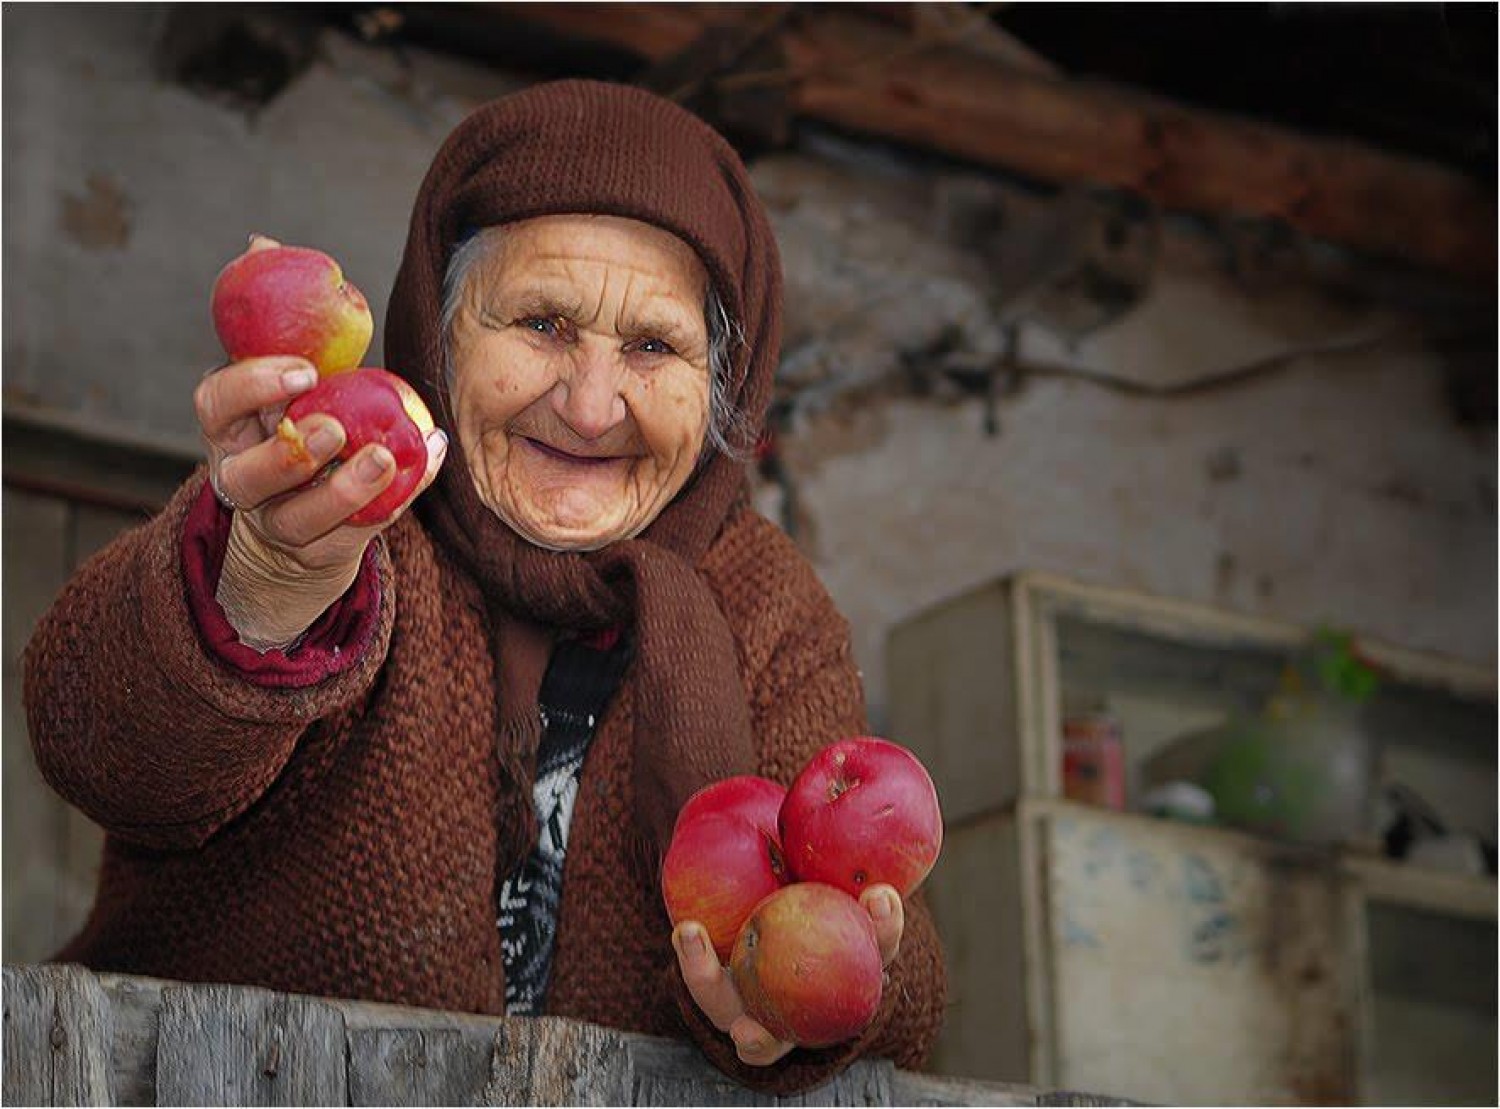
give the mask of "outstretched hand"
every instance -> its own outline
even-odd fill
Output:
[[[321,481],[311,482],[343,449],[346,434],[338,421],[326,415],[311,415],[296,425],[296,436],[278,434],[277,429],[289,400],[315,387],[318,377],[310,362],[290,357],[255,357],[221,367],[206,376],[195,391],[194,402],[215,493],[235,514],[217,595],[228,618],[247,644],[266,647],[290,642],[352,583],[367,544],[396,518],[374,527],[358,527],[347,522],[350,516],[385,490],[395,476],[396,462],[388,447],[370,443]],[[446,436],[436,429],[427,437],[428,464],[422,481],[402,509],[434,480],[447,450]]]
[[[747,1013],[726,967],[720,964],[703,926],[695,921],[682,921],[674,930],[672,939],[683,979],[694,1001],[716,1028],[730,1036],[741,1061],[752,1066],[768,1066],[781,1059],[797,1045],[774,1037],[761,1023]],[[901,899],[893,887],[882,884],[866,888],[859,900],[872,917],[883,966],[889,966],[898,953],[904,926],[904,910]]]

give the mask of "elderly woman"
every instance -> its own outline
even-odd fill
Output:
[[[125,536],[81,570],[40,626],[27,652],[27,701],[38,762],[50,783],[109,832],[96,903],[84,929],[57,957],[104,969],[486,1013],[547,1013],[695,1040],[714,1063],[745,1083],[784,1093],[818,1083],[864,1052],[919,1066],[936,1034],[944,998],[942,958],[925,909],[880,886],[864,893],[888,966],[883,1008],[856,1041],[814,1051],[779,1042],[749,1016],[695,922],[671,929],[659,897],[658,868],[679,806],[698,787],[733,774],[758,773],[786,782],[818,747],[866,728],[847,626],[794,546],[750,507],[742,460],[767,411],[780,334],[781,280],[773,234],[740,160],[717,134],[674,104],[626,87],[570,81],[534,87],[475,112],[441,148],[419,194],[386,325],[386,363],[420,390],[441,425],[430,437],[426,492],[384,529],[345,522],[391,482],[395,460],[372,445],[316,485],[304,484],[343,444],[343,429],[325,416],[303,422],[310,458],[267,433],[288,400],[312,385],[308,366],[293,359],[249,359],[209,374],[194,397],[210,461],[155,521]]]

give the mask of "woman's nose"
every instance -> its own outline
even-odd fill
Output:
[[[625,368],[599,352],[578,351],[570,361],[570,368],[563,373],[551,396],[554,410],[576,435],[585,440],[597,440],[626,419],[626,404],[621,391]]]

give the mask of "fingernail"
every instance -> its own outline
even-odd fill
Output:
[[[305,368],[286,371],[282,376],[283,388],[288,392],[302,392],[316,384],[318,377],[316,370]]]
[[[748,1054],[758,1054],[768,1049],[770,1045],[769,1041],[758,1031],[747,1031],[743,1029],[731,1029],[731,1036],[739,1050]]]
[[[382,477],[393,462],[393,457],[387,449],[378,446],[360,456],[356,468],[356,475],[362,482],[373,483]]]
[[[341,437],[337,428],[329,423],[319,423],[306,440],[309,451],[314,455],[321,458],[333,454],[341,444]]]
[[[436,460],[445,454],[448,444],[448,437],[444,431],[437,429],[428,437],[427,446],[429,459]]]
[[[894,907],[891,894],[883,894],[872,899],[871,911],[874,918],[882,921],[888,919],[893,915]]]
[[[691,954],[702,954],[706,952],[705,936],[701,927],[694,925],[685,925],[680,932],[681,942],[685,952]]]

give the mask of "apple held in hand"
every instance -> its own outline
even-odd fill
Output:
[[[662,868],[662,893],[673,927],[685,919],[702,923],[721,962],[727,962],[740,928],[756,905],[785,882],[785,869],[776,831],[778,813],[786,790],[768,779],[743,775],[715,783],[695,793],[681,809]]]
[[[810,1048],[825,1047],[848,1039],[865,1029],[880,1005],[883,981],[883,967],[874,925],[866,908],[847,894],[823,883],[805,882],[785,886],[762,901],[747,920],[733,949],[729,973],[747,1012],[777,1038]]]
[[[733,814],[769,830],[774,840],[778,814],[787,792],[785,787],[767,778],[750,775],[742,775],[718,781],[694,793],[679,811],[676,821],[678,827],[706,816]]]
[[[289,403],[277,435],[299,447],[302,439],[294,424],[314,414],[325,414],[337,419],[344,429],[347,439],[337,458],[345,461],[369,443],[380,443],[390,450],[396,461],[396,476],[381,494],[349,517],[348,523],[363,527],[383,523],[402,505],[424,478],[428,459],[426,436],[435,426],[426,405],[408,383],[386,370],[368,367],[330,377]]]
[[[216,279],[212,295],[212,314],[216,332],[231,361],[257,356],[294,355],[307,359],[325,376],[346,372],[359,365],[371,341],[374,323],[364,295],[344,277],[338,264],[325,253],[309,248],[286,246],[264,236],[253,235],[248,250],[227,264]]]
[[[871,884],[888,883],[905,899],[932,869],[941,848],[943,826],[935,787],[922,764],[905,748],[880,738],[858,737],[837,742],[823,749],[810,761],[790,787],[779,816],[779,831],[788,866],[798,881],[828,883],[856,897]]]

